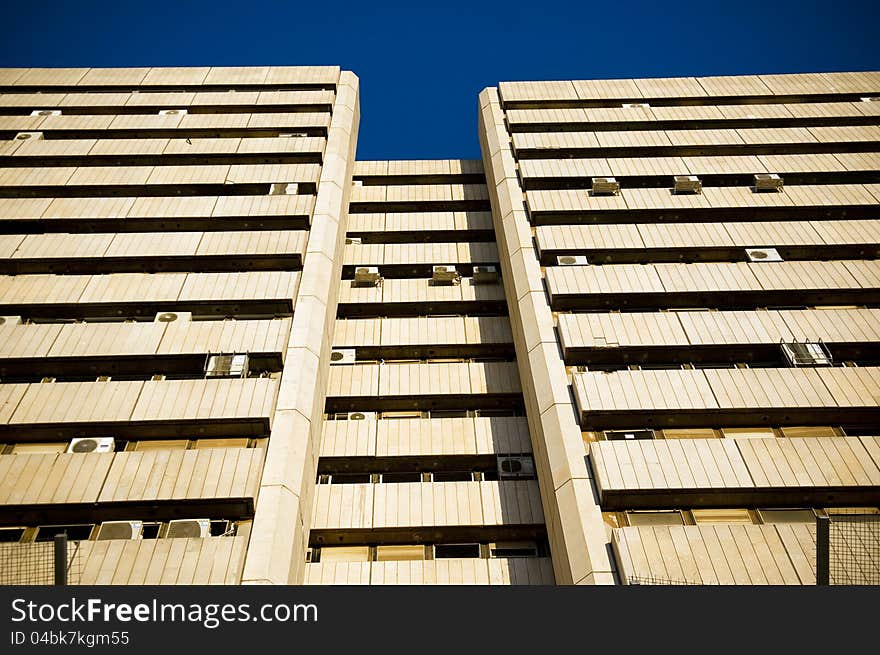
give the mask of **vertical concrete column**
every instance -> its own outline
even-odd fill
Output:
[[[554,328],[553,316],[545,293],[540,265],[532,243],[532,232],[497,89],[489,87],[480,94],[479,134],[517,360],[523,391],[556,580],[562,584],[613,584],[614,580],[606,543],[606,532],[585,459],[585,449],[570,392],[568,379]]]
[[[336,315],[349,201],[359,122],[358,78],[344,70],[340,76],[324,154],[315,207],[294,308],[289,340],[242,580],[243,584],[301,584],[303,579],[329,369],[330,350]]]

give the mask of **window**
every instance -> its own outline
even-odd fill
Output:
[[[772,428],[767,428],[758,427],[754,428],[723,428],[722,433],[725,438],[774,438],[775,434]]]
[[[609,441],[623,440],[623,441],[647,439],[653,439],[655,435],[653,430],[618,430],[614,431],[604,431],[605,439]]]
[[[781,429],[783,436],[791,438],[798,437],[829,437],[840,436],[834,427],[816,426],[814,427],[785,427]]]
[[[421,411],[385,411],[381,413],[381,419],[416,419],[423,418]]]
[[[406,483],[421,482],[423,476],[418,472],[399,472],[395,473],[382,473],[382,483]]]
[[[170,450],[183,450],[188,448],[188,440],[144,440],[133,443],[133,449],[137,451]]]
[[[367,484],[372,482],[370,473],[339,473],[330,475],[330,480],[331,484]]]
[[[9,543],[20,542],[25,532],[25,528],[17,527],[4,527],[0,529],[0,543]]]
[[[695,509],[691,511],[696,524],[725,523],[729,523],[750,524],[754,522],[748,510],[746,509]]]
[[[38,443],[18,443],[13,445],[11,452],[15,454],[37,454],[64,453],[67,447],[67,442],[40,442]]]
[[[466,544],[436,544],[434,547],[434,555],[435,559],[457,558],[480,558],[480,545],[477,543],[468,543]]]
[[[626,513],[627,518],[630,526],[643,526],[684,525],[684,521],[681,512],[677,510],[647,510],[643,511],[631,511]]]
[[[473,481],[474,477],[472,472],[468,471],[442,471],[433,473],[433,482],[450,482],[469,481]]]
[[[465,410],[431,410],[430,414],[431,418],[467,418],[469,413]]]
[[[758,513],[763,523],[767,524],[790,523],[815,523],[816,516],[812,509],[759,509]]]
[[[233,536],[235,533],[236,523],[222,519],[210,520],[210,536]]]
[[[698,428],[694,429],[663,429],[662,434],[665,439],[707,439],[718,438],[715,430],[708,428]]]
[[[249,444],[248,438],[219,438],[217,439],[200,439],[195,441],[194,448],[199,449],[226,448],[247,448]]]
[[[158,522],[145,522],[142,527],[141,536],[142,539],[158,539],[160,530],[162,524]]]
[[[94,524],[76,524],[72,525],[62,525],[40,526],[37,531],[34,541],[39,542],[53,541],[56,534],[66,534],[69,541],[77,541],[88,540],[94,527]]]
[[[331,547],[322,547],[320,550],[320,556],[319,561],[324,562],[366,562],[370,561],[370,550],[369,546],[335,546]]]
[[[426,559],[426,549],[424,545],[381,545],[376,547],[376,561],[417,561]]]
[[[539,552],[538,545],[532,541],[524,541],[520,542],[514,541],[512,542],[498,542],[490,544],[489,549],[490,558],[510,558],[533,557],[539,557]]]

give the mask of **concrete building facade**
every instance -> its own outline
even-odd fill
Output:
[[[502,83],[481,93],[478,101],[481,160],[355,161],[359,118],[357,77],[334,67],[251,67],[247,68],[1,69],[0,80],[0,530],[2,582],[32,582],[23,561],[60,531],[75,542],[76,581],[103,584],[622,584],[651,580],[705,584],[815,584],[815,516],[880,506],[880,73]]]
[[[815,584],[815,516],[854,505],[875,513],[880,499],[878,445],[880,369],[876,368],[878,240],[878,93],[880,78],[876,73],[502,83],[480,95],[480,136],[516,348],[557,581],[569,583]],[[866,572],[880,570],[880,531],[874,529],[857,559]]]
[[[61,528],[80,541],[77,553],[82,583],[288,583],[304,577],[317,453],[321,436],[329,361],[359,115],[357,77],[334,67],[265,67],[255,68],[3,70],[3,167],[0,179],[4,276],[0,278],[2,439],[10,453],[2,457],[4,540],[42,541]]]

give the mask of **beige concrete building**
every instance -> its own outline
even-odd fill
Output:
[[[484,175],[480,161],[384,161],[355,163],[328,391],[310,539],[312,550],[307,579],[308,583],[431,584],[550,584],[554,581],[523,399]]]
[[[815,583],[815,516],[880,504],[880,73],[505,83],[479,94],[481,161],[354,161],[359,119],[357,77],[333,67],[252,67],[248,68],[1,69],[0,83],[0,541],[0,583],[34,581],[26,559],[61,530],[74,542],[72,580],[100,584],[622,584],[649,580],[706,584]]]
[[[502,83],[480,95],[480,136],[516,350],[557,582],[574,583],[815,584],[815,515],[855,505],[876,513],[880,498],[880,395],[878,286],[880,227],[880,73],[832,73],[807,75]],[[863,573],[846,580],[877,579],[880,563],[880,529],[858,546]]]
[[[2,274],[0,278],[0,439],[7,453],[0,458],[3,541],[43,541],[62,529],[79,542],[76,577],[83,583],[143,584],[230,583],[285,583],[302,580],[305,568],[317,456],[323,427],[324,407],[359,116],[357,77],[336,67],[259,67],[242,68],[2,70],[0,199]]]

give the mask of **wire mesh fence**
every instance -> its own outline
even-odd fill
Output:
[[[56,571],[56,547],[53,541],[32,543],[0,543],[0,586],[21,585],[54,585],[63,579],[65,584],[79,584],[82,572],[82,563],[79,542],[66,542],[66,551],[59,563],[63,562],[64,571]]]
[[[839,510],[830,514],[825,524],[820,518],[817,524],[817,584],[846,585],[880,585],[880,514],[859,510]]]
[[[653,585],[676,586],[692,586],[703,585],[706,583],[675,579],[646,576],[627,576],[627,584],[632,585]]]

